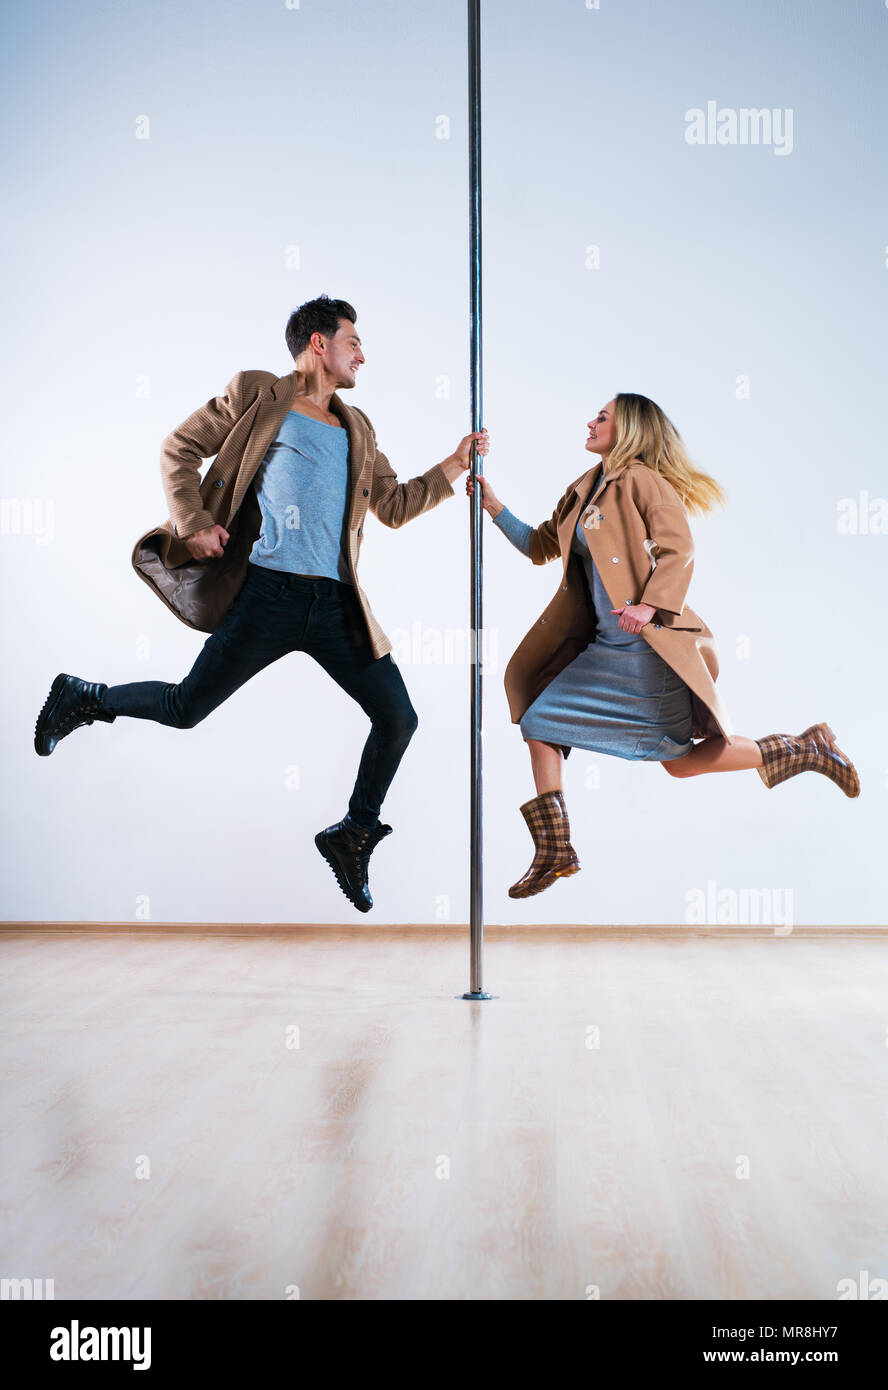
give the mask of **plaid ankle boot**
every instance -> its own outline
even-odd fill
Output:
[[[832,779],[849,798],[856,798],[860,791],[859,778],[851,761],[835,743],[835,735],[827,723],[819,723],[806,729],[798,736],[775,734],[756,741],[761,751],[763,762],[757,769],[766,786],[770,788],[791,777],[808,770],[820,772]]]
[[[535,850],[532,862],[526,873],[507,890],[511,898],[525,898],[543,891],[554,883],[557,878],[574,874],[581,868],[576,852],[570,842],[570,827],[563,791],[544,792],[520,806],[534,842]]]

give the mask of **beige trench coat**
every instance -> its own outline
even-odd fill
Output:
[[[259,370],[238,371],[223,395],[210,400],[187,419],[164,440],[161,452],[161,473],[170,519],[139,537],[131,554],[134,570],[183,623],[204,632],[213,632],[243,586],[249,553],[262,525],[256,490],[250,484],[299,390],[300,374],[295,370],[281,377]],[[347,512],[349,573],[363,613],[375,658],[386,654],[393,646],[376,620],[356,576],[367,510],[394,529],[456,494],[441,463],[401,484],[386,457],[377,447],[375,431],[368,417],[333,394],[329,409],[341,418],[349,436],[349,485]],[[219,522],[230,534],[222,556],[195,561],[183,542],[187,537]],[[209,457],[215,459],[201,480],[200,464]]]
[[[575,527],[583,510],[583,533],[614,609],[645,602],[658,610],[640,633],[691,689],[694,738],[719,735],[732,742],[730,720],[715,685],[719,664],[712,632],[685,602],[693,568],[693,543],[685,509],[671,484],[641,463],[631,462],[603,476],[599,462],[568,487],[549,520],[536,527],[530,535],[530,559],[537,565],[562,557],[562,577],[557,593],[512,655],[503,679],[513,724],[517,722],[550,681],[593,640],[596,628],[594,611],[587,596],[582,565],[570,549]],[[589,506],[582,506],[594,486]]]

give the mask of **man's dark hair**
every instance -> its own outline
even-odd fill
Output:
[[[352,305],[341,299],[334,299],[322,294],[317,298],[306,302],[291,313],[286,326],[285,335],[287,346],[295,361],[308,345],[312,334],[319,331],[326,338],[334,337],[339,327],[339,320],[344,318],[354,324],[356,320],[356,312]]]

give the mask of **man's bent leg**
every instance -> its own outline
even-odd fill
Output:
[[[304,642],[304,649],[361,707],[371,720],[371,728],[362,753],[357,776],[348,806],[349,818],[357,826],[368,829],[376,826],[383,801],[409,743],[418,725],[418,719],[399,669],[388,653],[379,658],[374,658],[360,606],[352,586],[340,585],[336,594],[317,596]]]
[[[101,706],[107,713],[151,720],[181,729],[194,727],[254,675],[297,646],[302,624],[291,610],[284,610],[282,606],[274,607],[273,590],[263,578],[242,590],[216,630],[209,636],[189,673],[181,682],[141,681],[107,687],[101,698]]]
[[[372,827],[376,825],[383,801],[409,743],[418,726],[418,718],[398,667],[388,653],[372,662],[369,670],[362,673],[357,681],[334,678],[361,706],[371,719],[372,723],[363,751],[348,809],[350,818],[357,825]]]

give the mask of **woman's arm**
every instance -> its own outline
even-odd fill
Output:
[[[504,505],[497,514],[491,514],[494,522],[512,543],[526,556],[530,557],[530,538],[533,528],[527,523],[522,521]]]
[[[577,480],[565,492],[559,501],[550,519],[533,528],[513,514],[496,496],[487,478],[479,475],[482,488],[482,505],[510,541],[535,564],[543,564],[558,557],[561,553],[557,530],[565,508],[575,489]],[[466,487],[467,494],[471,495],[473,488],[471,475],[467,480]]]

